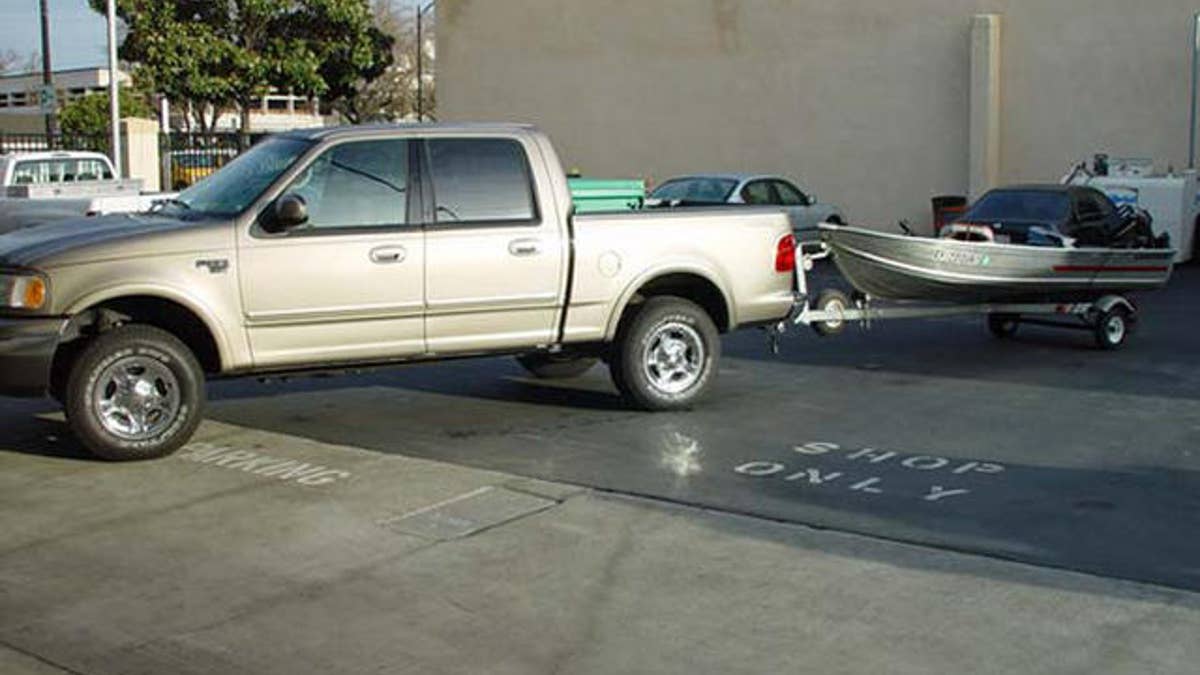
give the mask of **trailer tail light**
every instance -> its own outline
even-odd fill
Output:
[[[778,241],[775,260],[775,271],[781,273],[790,273],[795,271],[796,267],[796,243],[794,235],[788,233]]]

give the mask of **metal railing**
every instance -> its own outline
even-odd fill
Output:
[[[101,134],[97,136],[66,134],[49,134],[41,133],[21,134],[0,132],[0,154],[37,152],[44,151],[90,151],[108,153],[110,140]]]
[[[164,190],[179,190],[187,187],[213,173],[268,134],[261,133],[242,134],[237,132],[187,133],[176,132],[160,135],[161,184]]]

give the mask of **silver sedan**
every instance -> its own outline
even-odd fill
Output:
[[[814,196],[799,189],[794,183],[781,176],[731,173],[684,176],[669,179],[653,190],[646,201],[646,206],[650,208],[747,204],[754,205],[777,206],[787,211],[797,237],[806,240],[815,239],[817,226],[823,222],[845,224],[845,216],[837,206],[817,201]]]

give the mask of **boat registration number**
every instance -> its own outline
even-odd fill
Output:
[[[990,257],[984,254],[967,251],[957,251],[940,249],[934,252],[933,258],[937,262],[963,266],[988,266],[990,263]]]

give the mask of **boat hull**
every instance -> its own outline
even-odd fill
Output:
[[[1168,283],[1176,251],[1155,249],[1073,249],[974,242],[895,235],[850,227],[821,225],[821,238],[832,252],[836,266],[856,289],[882,299],[948,302],[1063,301],[1158,288]]]

